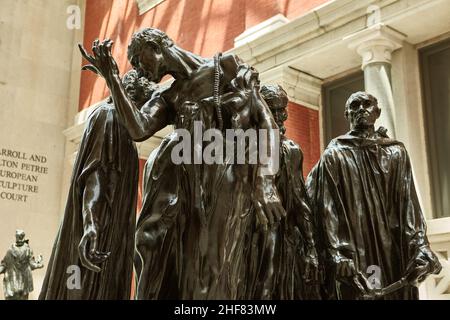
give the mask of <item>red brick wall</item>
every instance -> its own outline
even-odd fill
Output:
[[[288,118],[285,123],[286,131],[286,136],[293,140],[300,145],[304,155],[303,168],[304,177],[307,175],[318,160],[320,156],[320,143],[319,120],[319,116],[318,111],[302,106],[293,102],[289,102],[288,107]]]

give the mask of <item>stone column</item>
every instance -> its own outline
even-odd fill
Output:
[[[362,68],[364,72],[365,86],[365,90],[377,97],[379,105],[382,110],[378,124],[386,128],[390,137],[396,138],[395,123],[395,110],[391,80],[391,55],[393,51],[401,48],[405,35],[389,27],[382,24],[377,24],[345,38],[350,42],[349,47],[355,50],[362,58]]]

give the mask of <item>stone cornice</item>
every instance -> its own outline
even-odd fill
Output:
[[[371,0],[335,0],[318,7],[297,18],[279,26],[270,32],[230,50],[248,63],[255,66],[260,73],[282,65],[294,66],[298,69],[323,79],[330,77],[361,65],[361,61],[356,52],[348,48],[348,41],[343,40],[355,33],[359,32],[374,24],[369,18],[373,18],[369,9],[377,8],[379,19],[376,23],[383,23],[408,34],[408,39],[414,42],[421,41],[444,32],[445,24],[434,24],[432,28],[418,34],[412,17],[422,17],[448,10],[449,3],[444,0],[418,0],[414,1],[400,0],[383,0],[379,1]],[[333,57],[339,57],[340,65],[333,63]],[[409,31],[413,35],[410,39]]]
[[[329,1],[323,5],[316,8],[303,15],[254,40],[233,49],[233,51],[250,64],[254,64],[260,61],[268,59],[267,57],[276,55],[298,45],[328,32],[331,30],[350,22],[359,17],[365,17],[367,7],[376,1],[370,0],[360,0],[358,1],[348,0]]]
[[[261,81],[262,84],[269,83],[281,85],[287,93],[289,100],[304,106],[315,110],[319,110],[321,89],[322,81],[319,79],[305,73],[286,66],[281,66],[272,69],[260,75]]]

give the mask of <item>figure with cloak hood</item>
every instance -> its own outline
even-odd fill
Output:
[[[96,300],[115,299],[130,299],[133,260],[138,178],[138,156],[135,144],[118,118],[113,100],[109,98],[100,104],[90,116],[87,122],[74,166],[70,188],[63,219],[56,238],[39,299],[83,299]],[[150,98],[155,86],[145,78],[139,78],[135,70],[131,70],[123,77],[122,83],[130,100],[138,109]],[[78,285],[69,288],[67,284],[74,266],[78,267],[80,280]]]
[[[332,140],[325,150],[320,160],[307,177],[307,189],[312,201],[318,226],[319,241],[326,270],[326,276],[324,290],[326,299],[418,299],[418,284],[425,279],[427,275],[440,272],[441,266],[436,256],[431,250],[426,234],[426,225],[415,189],[412,169],[409,157],[404,145],[400,142],[388,137],[384,128],[375,129],[375,123],[381,112],[375,97],[365,92],[357,92],[350,96],[345,105],[345,116],[351,126],[351,131]]]

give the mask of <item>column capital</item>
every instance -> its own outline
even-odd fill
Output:
[[[396,50],[402,47],[402,43],[406,39],[406,35],[390,27],[380,23],[367,28],[344,38],[344,40],[349,42],[348,47],[356,51],[362,58],[362,70],[369,64],[376,63],[391,63],[391,53]]]

